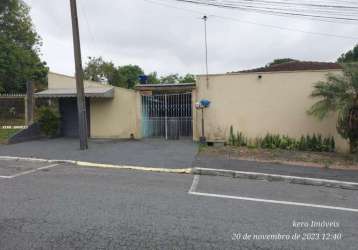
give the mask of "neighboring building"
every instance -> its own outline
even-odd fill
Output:
[[[94,138],[130,138],[131,133],[136,137],[140,137],[137,119],[139,104],[138,105],[139,97],[135,90],[124,89],[98,83],[91,81],[84,81],[85,90],[89,135]],[[44,91],[35,94],[35,96],[42,98],[51,98],[58,99],[61,118],[61,132],[63,136],[75,137],[78,136],[78,124],[76,94],[76,85],[74,77],[53,73],[49,73],[48,78],[48,89]]]
[[[136,86],[135,91],[88,81],[84,82],[88,110],[89,130],[91,138],[130,138],[161,137],[169,139],[182,138],[191,138],[198,141],[201,131],[201,112],[195,111],[194,104],[201,99],[207,99],[211,101],[211,106],[204,111],[205,125],[205,134],[208,141],[222,141],[228,139],[230,126],[252,138],[259,136],[264,136],[267,132],[283,134],[299,138],[301,135],[319,133],[326,136],[330,135],[335,137],[338,150],[344,151],[348,149],[347,142],[336,133],[336,119],[334,115],[321,121],[305,113],[315,101],[309,97],[315,82],[325,79],[327,73],[341,74],[341,66],[333,63],[299,62],[292,62],[275,66],[233,73],[209,75],[207,83],[206,75],[198,75],[196,84],[145,84]],[[75,94],[75,78],[51,73],[49,73],[49,90],[35,94],[39,97],[58,98],[61,111],[63,136],[77,136],[78,130]]]

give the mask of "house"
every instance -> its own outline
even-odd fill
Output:
[[[84,88],[86,100],[88,135],[93,138],[130,138],[131,133],[136,137],[140,137],[137,119],[139,119],[138,108],[139,96],[136,91],[112,86],[91,81],[84,81]],[[61,119],[61,132],[63,136],[74,137],[78,137],[78,125],[76,91],[76,82],[74,77],[64,75],[50,72],[48,76],[48,89],[34,95],[39,98],[48,98],[58,100]]]
[[[252,138],[263,136],[268,132],[283,134],[298,138],[302,135],[317,133],[327,136],[335,136],[337,149],[343,151],[348,149],[347,142],[336,133],[336,118],[333,113],[329,118],[319,121],[315,117],[309,116],[306,112],[315,101],[310,96],[315,82],[323,80],[328,73],[340,74],[342,70],[340,64],[313,62],[291,62],[284,64],[244,71],[221,74],[203,75],[197,75],[197,83],[171,84],[145,84],[137,85],[134,90],[126,89],[89,81],[85,81],[85,89],[89,134],[93,138],[131,138],[162,137],[167,139],[176,138],[190,138],[197,141],[201,134],[201,112],[197,111],[194,104],[203,98],[211,101],[211,106],[204,111],[205,129],[205,135],[208,141],[219,141],[226,140],[229,135],[230,126]],[[37,97],[54,98],[59,100],[62,123],[62,132],[64,136],[78,136],[77,112],[75,94],[75,78],[58,74],[49,73],[49,89],[36,94]]]

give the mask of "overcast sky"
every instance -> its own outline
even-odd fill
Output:
[[[350,24],[335,24],[295,18],[277,17],[234,10],[225,10],[212,7],[205,7],[179,3],[171,0],[77,0],[80,23],[80,31],[82,47],[82,56],[85,64],[88,56],[101,56],[106,60],[112,60],[116,65],[136,64],[142,67],[146,72],[157,71],[160,75],[178,72],[182,74],[189,72],[196,74],[204,73],[204,38],[203,21],[199,18],[204,14],[209,15],[208,26],[209,68],[210,73],[221,73],[262,66],[276,58],[289,57],[302,60],[319,61],[335,61],[340,54],[352,48],[358,39],[345,39],[270,28],[263,26],[240,22],[245,21],[315,32],[335,34],[358,37],[358,26]],[[74,65],[69,0],[24,0],[31,8],[31,15],[36,28],[43,40],[42,57],[48,64],[51,71],[70,75],[74,75]],[[163,3],[173,7],[164,6],[156,3]],[[216,16],[232,18],[234,19],[224,19]]]

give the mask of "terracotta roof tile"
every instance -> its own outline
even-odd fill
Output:
[[[294,61],[286,63],[285,63],[273,65],[273,66],[257,68],[253,69],[234,72],[232,73],[240,73],[261,72],[267,72],[286,71],[291,71],[312,70],[327,70],[338,69],[342,69],[341,65],[337,63],[327,62],[321,62],[301,61]]]

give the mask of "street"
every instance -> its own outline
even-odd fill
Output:
[[[109,169],[87,168],[63,164],[2,160],[0,166],[0,249],[7,249],[356,249],[358,242],[358,198],[357,191],[340,189],[289,184],[282,182],[271,182],[252,180],[234,179],[216,176],[198,176]]]

